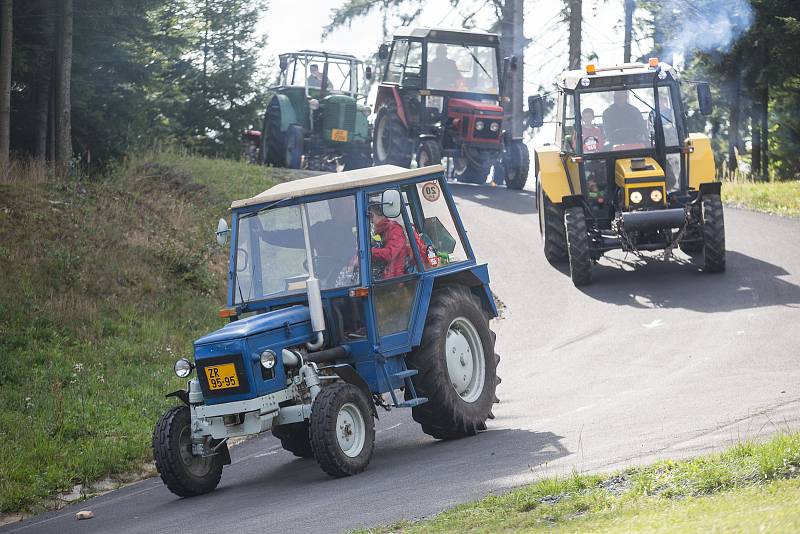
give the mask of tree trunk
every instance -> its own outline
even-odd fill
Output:
[[[762,148],[761,163],[763,177],[765,180],[769,180],[769,121],[769,88],[768,84],[764,83],[762,88],[761,97],[761,111],[760,115],[761,121],[761,144]]]
[[[13,0],[0,0],[0,167],[4,167],[9,159],[10,137],[10,104],[13,28]]]
[[[523,0],[513,0],[514,10],[513,33],[513,53],[517,58],[517,70],[512,73],[512,90],[511,94],[512,114],[512,125],[511,132],[514,137],[521,137],[523,132],[524,113],[523,109],[524,51],[527,44],[523,33],[524,23],[524,9]]]
[[[664,14],[662,12],[663,7],[657,5],[652,8],[653,16],[653,48],[652,55],[658,57],[662,57],[665,47],[665,35],[664,26],[666,22]]]
[[[62,0],[57,66],[58,73],[56,82],[55,105],[55,148],[56,164],[60,167],[66,166],[70,161],[72,157],[71,128],[71,79],[72,57],[73,23],[73,0]]]
[[[624,7],[625,12],[624,35],[624,62],[627,63],[631,61],[632,49],[632,43],[633,15],[636,7],[635,0],[625,0]]]
[[[752,144],[752,151],[751,149],[752,159],[751,170],[752,174],[760,179],[763,176],[761,170],[761,153],[762,149],[761,134],[760,103],[755,99],[754,99],[751,106],[751,122]]]
[[[729,98],[729,135],[728,158],[728,172],[732,173],[736,171],[738,167],[738,163],[736,154],[736,150],[739,146],[739,115],[740,93],[740,71],[733,75],[733,79],[730,85],[731,86]]]
[[[582,20],[582,0],[568,0],[569,8],[569,69],[573,70],[581,68],[581,54]]]

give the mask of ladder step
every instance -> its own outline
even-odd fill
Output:
[[[422,404],[428,401],[428,398],[422,397],[410,399],[409,400],[402,402],[397,405],[399,407],[414,407]]]
[[[400,379],[404,379],[418,374],[418,370],[414,369],[410,369],[412,370],[406,370],[392,374],[393,377]]]

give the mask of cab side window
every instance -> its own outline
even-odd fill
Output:
[[[575,119],[574,95],[569,93],[565,93],[565,102],[564,117],[561,143],[562,149],[566,152],[574,153],[576,150],[575,138],[576,134]]]
[[[386,73],[384,80],[387,82],[400,83],[409,48],[409,42],[406,40],[397,40],[394,43],[391,55],[388,62]]]

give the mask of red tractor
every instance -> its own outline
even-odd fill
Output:
[[[483,184],[494,166],[494,181],[513,189],[523,189],[529,172],[529,152],[521,138],[515,138],[505,127],[505,114],[501,105],[506,76],[516,65],[515,58],[500,59],[498,35],[460,30],[415,29],[394,36],[391,46],[383,44],[378,57],[386,62],[375,105],[377,114],[373,130],[373,157],[376,165],[388,164],[409,167],[414,156],[418,167],[440,163],[445,157],[448,176],[467,183]]]

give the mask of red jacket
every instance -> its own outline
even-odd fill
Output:
[[[375,230],[381,237],[382,247],[372,247],[372,258],[385,264],[382,275],[383,279],[393,278],[405,274],[405,268],[406,258],[413,258],[412,250],[408,242],[404,231],[401,225],[387,218],[383,220],[375,225]]]

